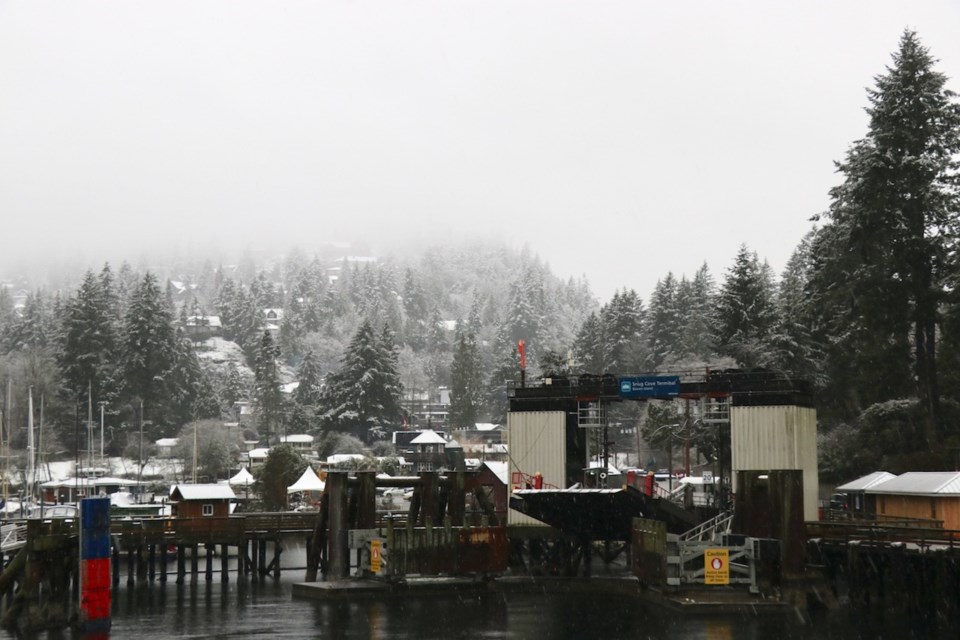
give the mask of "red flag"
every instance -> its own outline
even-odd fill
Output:
[[[526,366],[525,343],[522,339],[517,342],[519,357],[520,355],[520,369],[525,370]]]

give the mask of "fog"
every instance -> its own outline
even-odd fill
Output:
[[[277,251],[335,241],[353,243],[353,251],[387,253],[469,238],[494,238],[535,251],[561,276],[586,276],[602,299],[625,285],[646,296],[666,271],[691,275],[704,260],[721,277],[744,242],[780,270],[839,180],[832,165],[865,130],[866,88],[887,65],[905,27],[914,28],[956,90],[960,88],[960,6],[953,2],[693,2],[669,3],[557,1],[99,2],[0,2],[0,269],[25,268],[52,261],[94,265],[168,251],[228,254],[246,249]]]

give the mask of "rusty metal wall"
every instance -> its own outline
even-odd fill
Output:
[[[816,430],[816,411],[811,408],[788,405],[784,406],[767,406],[731,407],[731,451],[733,478],[733,490],[737,493],[737,471],[799,470],[803,472],[803,514],[805,520],[818,520],[818,475]]]
[[[515,471],[531,477],[538,473],[542,474],[545,487],[565,488],[566,482],[566,413],[561,411],[550,412],[508,412],[507,434],[509,445],[509,475],[512,491]],[[508,513],[508,525],[536,525],[547,526],[540,521],[510,509]]]
[[[632,523],[631,544],[631,566],[633,575],[639,578],[642,585],[649,586],[661,586],[666,584],[667,578],[667,564],[666,541],[667,532],[666,523],[656,520],[649,520],[641,518],[634,518]]]

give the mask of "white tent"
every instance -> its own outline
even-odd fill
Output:
[[[254,484],[255,480],[251,473],[247,469],[246,467],[242,467],[240,471],[234,476],[228,480],[228,484],[234,486],[240,486],[247,487]]]
[[[287,492],[292,493],[304,491],[313,491],[320,492],[324,490],[325,484],[316,474],[311,467],[308,466],[300,478],[292,485],[288,487]]]

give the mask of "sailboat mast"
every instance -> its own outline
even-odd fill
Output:
[[[30,500],[33,496],[33,491],[35,478],[34,449],[34,428],[33,411],[32,386],[28,388],[28,423],[27,446],[27,470],[25,482],[25,499]]]
[[[88,408],[87,431],[88,456],[87,459],[88,474],[90,473],[90,469],[92,466],[94,446],[93,443],[92,428],[93,423],[92,402],[92,381],[88,380]]]
[[[0,438],[2,438],[2,443],[0,443],[0,453],[3,457],[3,468],[2,491],[5,505],[8,500],[9,455],[10,426],[9,423],[11,415],[12,391],[12,379],[8,377],[6,400],[6,411],[7,415],[5,424],[6,430],[6,435],[2,434],[4,429],[0,428]]]

